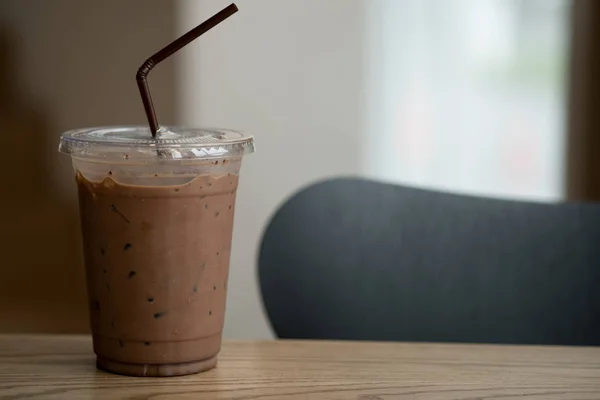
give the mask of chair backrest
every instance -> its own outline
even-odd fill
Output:
[[[469,342],[538,344],[600,345],[600,204],[545,204],[480,198],[411,188],[357,179],[334,179],[303,189],[286,202],[274,215],[264,234],[259,255],[259,278],[264,304],[273,327],[279,337],[288,338]]]

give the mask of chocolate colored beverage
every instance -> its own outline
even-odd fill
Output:
[[[238,175],[243,154],[253,151],[253,137],[230,131],[208,131],[172,128],[157,139],[151,139],[148,130],[143,128],[100,128],[68,132],[62,137],[60,150],[72,156],[78,189],[92,332],[98,367],[112,372],[140,376],[168,376],[190,374],[214,367],[221,343]]]

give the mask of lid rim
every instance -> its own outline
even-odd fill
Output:
[[[225,158],[245,155],[254,151],[254,136],[241,131],[217,128],[199,128],[183,126],[162,126],[162,133],[159,137],[153,138],[150,133],[149,128],[145,126],[105,126],[70,130],[63,133],[60,139],[59,152],[80,158],[94,158],[141,159],[146,160],[155,159],[172,159],[181,160],[215,158]]]

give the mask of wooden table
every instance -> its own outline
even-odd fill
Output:
[[[530,399],[600,399],[600,348],[425,344],[383,343],[274,341],[258,342],[228,342],[224,345],[217,369],[193,376],[170,378],[133,378],[108,374],[95,370],[90,338],[81,336],[0,336],[0,399],[156,399],[344,399],[363,400],[416,399],[440,400],[455,399],[483,400]]]

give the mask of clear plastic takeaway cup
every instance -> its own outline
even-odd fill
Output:
[[[169,376],[190,374],[214,368],[220,347],[224,317],[236,192],[242,157],[254,150],[253,137],[244,133],[226,130],[197,129],[176,127],[162,128],[163,132],[154,140],[146,127],[108,127],[69,131],[62,135],[58,151],[71,155],[77,180],[93,343],[99,368],[116,373],[138,376]]]

